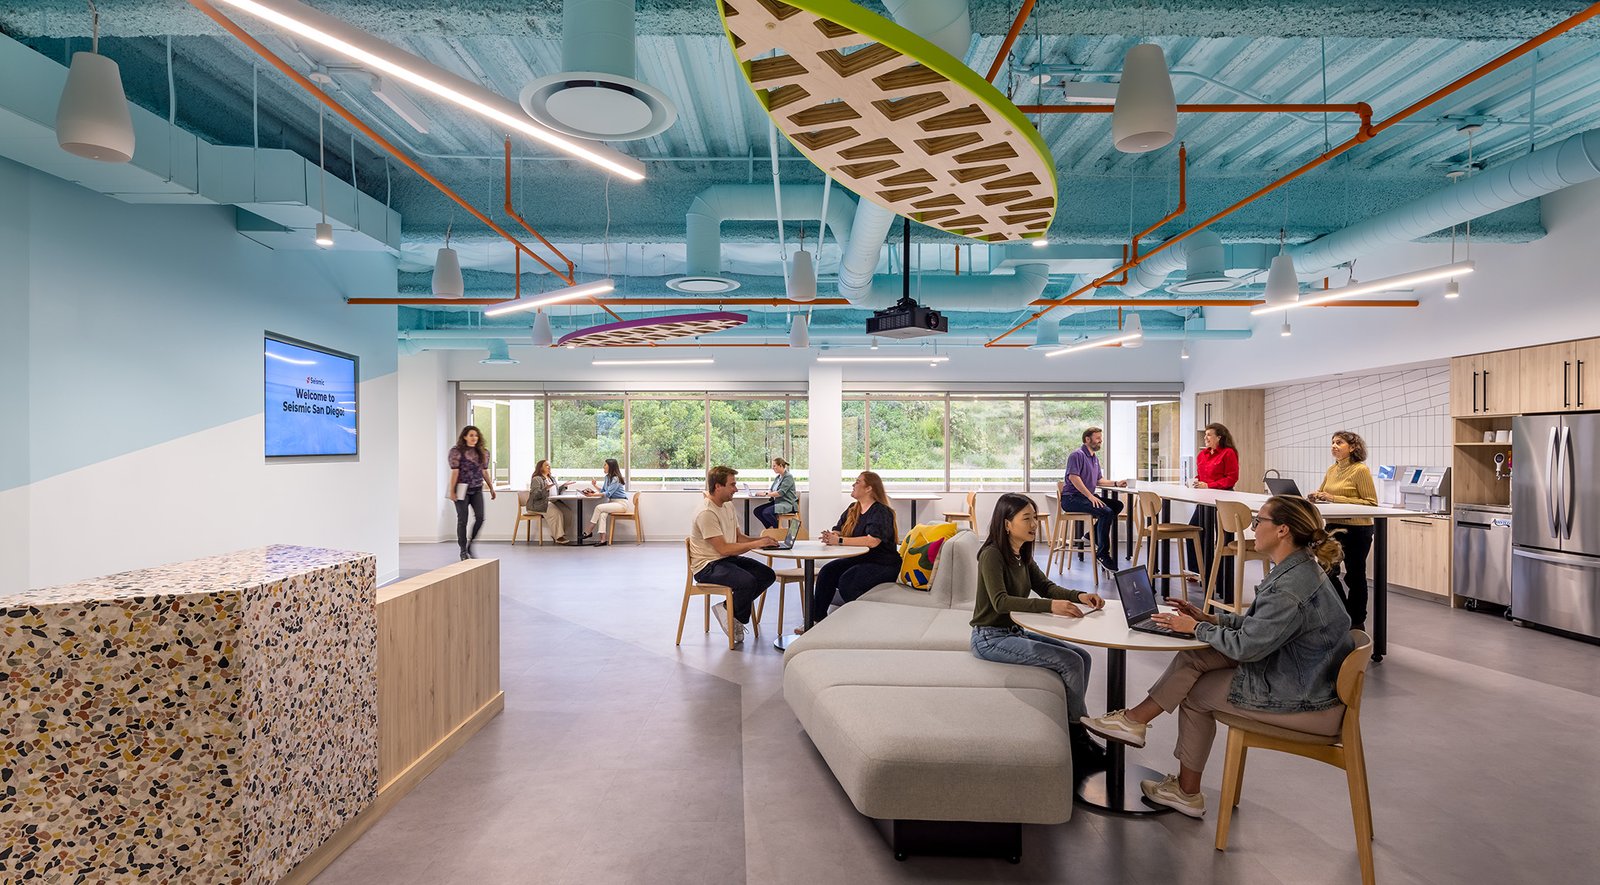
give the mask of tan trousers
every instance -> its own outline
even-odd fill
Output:
[[[1319,712],[1276,713],[1245,709],[1231,704],[1227,698],[1238,663],[1212,648],[1179,652],[1148,694],[1165,712],[1179,711],[1178,741],[1173,753],[1183,766],[1195,771],[1203,771],[1214,740],[1217,726],[1215,713],[1224,712],[1285,728],[1322,735],[1339,733],[1345,708],[1342,704]]]
[[[595,507],[590,524],[598,527],[600,533],[609,535],[611,524],[611,514],[618,513],[631,513],[632,509],[631,501],[625,499],[616,499],[600,504]]]
[[[567,513],[560,502],[549,502],[543,517],[546,527],[551,533],[551,538],[563,538],[566,534]]]

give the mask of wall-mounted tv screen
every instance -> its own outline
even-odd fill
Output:
[[[358,361],[357,357],[269,333],[264,338],[265,453],[267,457],[356,455],[358,450]]]

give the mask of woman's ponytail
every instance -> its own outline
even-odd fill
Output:
[[[1324,528],[1319,528],[1312,535],[1310,542],[1307,546],[1308,551],[1314,556],[1325,571],[1331,571],[1336,565],[1342,561],[1343,553],[1342,545]]]

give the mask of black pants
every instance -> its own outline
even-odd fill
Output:
[[[743,556],[733,556],[713,561],[696,573],[695,580],[700,583],[724,585],[733,588],[733,618],[742,624],[747,624],[750,620],[753,601],[773,585],[776,580],[775,572],[767,565]]]
[[[1074,491],[1064,495],[1061,502],[1063,512],[1090,512],[1094,519],[1094,531],[1098,555],[1101,559],[1115,562],[1116,558],[1115,552],[1111,549],[1110,534],[1114,522],[1123,509],[1122,501],[1106,496],[1096,496],[1097,500],[1107,506],[1098,509],[1086,498]]]
[[[868,557],[838,559],[827,563],[816,574],[815,592],[811,606],[812,623],[819,622],[825,618],[836,593],[847,603],[858,598],[879,584],[894,582],[899,574],[899,564],[877,561],[857,561]]]
[[[1335,537],[1343,547],[1343,562],[1337,565],[1330,576],[1344,597],[1346,610],[1351,620],[1352,628],[1363,628],[1367,616],[1369,593],[1367,578],[1367,559],[1373,542],[1375,526],[1346,525],[1337,527]]]
[[[463,551],[471,541],[475,541],[485,521],[485,509],[483,489],[481,486],[475,489],[469,488],[464,500],[458,500],[454,502],[457,514],[457,529],[458,543]],[[470,537],[466,531],[469,505],[474,516]]]
[[[775,510],[776,502],[771,502],[754,507],[754,514],[764,527],[769,528],[776,528],[778,525],[778,518]]]
[[[1187,567],[1189,571],[1200,574],[1203,583],[1210,574],[1211,562],[1215,547],[1204,547],[1203,542],[1192,546],[1184,544]],[[1196,506],[1188,522],[1192,526],[1202,526],[1202,510],[1201,506]],[[1223,543],[1229,543],[1232,539],[1232,535],[1221,530],[1219,525],[1215,525],[1215,532],[1222,537]],[[1198,562],[1194,550],[1198,547],[1202,548],[1200,552],[1202,560]],[[1223,592],[1219,589],[1219,595]]]

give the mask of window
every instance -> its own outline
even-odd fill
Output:
[[[847,483],[852,482],[855,475],[866,469],[867,433],[866,404],[865,400],[847,400],[841,403],[842,471],[846,475]]]
[[[791,463],[790,470],[798,485],[808,483],[809,479],[809,401],[802,397],[793,397],[788,400],[789,415],[787,422],[790,450],[788,459]]]
[[[488,479],[497,487],[508,483],[512,472],[511,465],[513,442],[513,425],[510,400],[473,400],[469,406],[470,424],[479,428],[484,444],[490,451],[491,468]]]
[[[711,442],[708,466],[727,465],[739,471],[741,481],[759,485],[770,472],[771,459],[783,456],[787,461],[788,405],[786,399],[712,399],[709,405]]]
[[[629,405],[630,460],[628,478],[631,489],[660,488],[694,488],[703,483],[706,469],[706,399],[662,399],[633,397]]]
[[[869,435],[867,449],[868,469],[878,472],[888,487],[926,486],[943,488],[945,481],[945,456],[944,397],[933,399],[906,400],[873,398],[868,403]]]
[[[1003,399],[952,396],[949,403],[950,490],[1022,490],[1024,481],[1024,402],[1023,398]]]
[[[1179,440],[1179,403],[1175,401],[1141,402],[1137,404],[1137,447],[1136,458],[1138,479],[1154,481],[1176,482],[1181,480]]]
[[[1067,459],[1073,450],[1082,446],[1082,432],[1092,426],[1106,428],[1106,401],[1102,399],[1062,399],[1037,397],[1029,400],[1030,481],[1035,489],[1051,490],[1064,474]],[[1104,450],[1102,450],[1102,468],[1104,472]]]
[[[603,472],[603,463],[606,458],[615,458],[622,462],[624,451],[624,403],[622,399],[586,399],[558,397],[549,399],[550,431],[550,458],[553,470],[561,479],[598,478]]]

